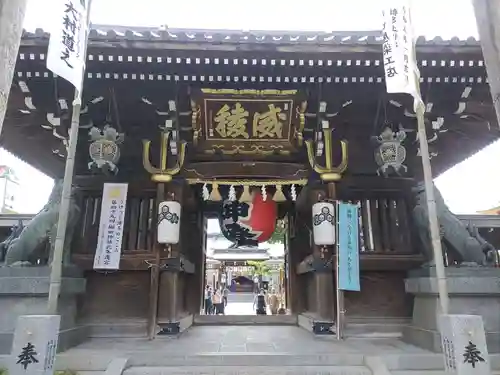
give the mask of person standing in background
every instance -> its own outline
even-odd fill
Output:
[[[268,304],[270,311],[272,315],[276,315],[278,313],[279,303],[279,299],[275,292],[274,288],[272,288],[268,298]]]
[[[204,309],[205,315],[210,315],[212,312],[212,291],[210,286],[208,285],[207,284],[205,291],[204,298],[205,302],[204,305]]]
[[[217,289],[213,294],[212,298],[212,302],[214,307],[214,314],[216,315],[220,314],[224,314],[224,305],[223,300],[222,293],[220,289]]]
[[[227,286],[224,286],[222,293],[223,297],[224,306],[227,306],[228,300],[229,288],[228,290]]]
[[[266,306],[266,299],[263,288],[261,289],[259,293],[255,297],[253,304],[253,306],[255,310],[257,315],[267,315]]]

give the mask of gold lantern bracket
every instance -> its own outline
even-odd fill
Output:
[[[173,176],[179,173],[184,164],[186,149],[186,142],[182,141],[179,146],[179,150],[176,163],[174,167],[168,169],[168,142],[172,132],[170,130],[162,131],[161,137],[160,160],[160,166],[157,168],[152,166],[150,159],[150,154],[151,140],[143,140],[143,165],[145,170],[151,174],[151,181],[158,183],[167,183],[171,181]]]
[[[339,165],[333,167],[333,150],[332,129],[322,129],[324,141],[325,166],[321,166],[316,160],[314,146],[314,141],[308,140],[305,142],[308,156],[308,160],[313,170],[320,175],[321,180],[328,182],[332,182],[339,181],[341,178],[343,173],[347,170],[348,164],[348,145],[347,141],[343,140],[340,141],[341,145],[341,161]]]

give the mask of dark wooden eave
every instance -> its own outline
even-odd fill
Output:
[[[178,110],[188,112],[188,87],[261,88],[295,88],[310,92],[310,112],[314,113],[319,100],[327,100],[329,112],[340,112],[333,123],[337,130],[337,137],[356,138],[350,154],[353,165],[366,165],[366,173],[374,172],[373,159],[368,164],[363,153],[370,152],[369,137],[374,134],[376,116],[380,124],[380,98],[384,96],[381,40],[378,32],[298,33],[281,32],[202,30],[159,30],[144,28],[129,29],[94,25],[90,37],[84,95],[84,100],[88,101],[99,96],[109,96],[110,87],[117,93],[120,115],[126,135],[120,166],[129,165],[136,171],[140,168],[140,138],[156,139],[161,118],[141,102],[141,96],[163,107],[169,99],[177,98],[184,107]],[[445,117],[447,129],[432,146],[440,152],[432,161],[435,175],[441,173],[479,150],[500,136],[488,88],[480,44],[476,39],[426,40],[420,37],[417,44],[417,54],[422,75],[422,89],[425,101],[433,103],[433,110],[428,116],[429,127],[438,116]],[[65,81],[55,80],[45,67],[45,56],[49,37],[42,29],[32,33],[24,32],[2,142],[6,148],[52,176],[63,175],[63,158],[57,153],[65,154],[61,141],[39,126],[47,122],[46,112],[56,112],[56,98],[64,98],[71,105],[72,89]],[[401,106],[387,105],[389,120],[414,128],[414,119],[404,114],[404,110],[411,111],[411,99],[403,95],[392,95],[387,98]],[[82,172],[88,163],[86,130],[81,130],[77,167]],[[26,111],[26,94],[20,91],[20,82],[28,82],[38,111]],[[407,144],[414,170],[419,169],[414,140],[415,133],[409,133]],[[103,124],[105,104],[90,113],[95,124]],[[59,132],[67,135],[69,113],[65,113]],[[454,114],[460,101],[465,103],[465,111],[461,114]],[[466,99],[460,97],[468,86],[473,89]],[[189,119],[182,119],[182,127],[190,129]],[[343,105],[354,98],[354,105],[344,110]],[[311,134],[315,126],[314,119],[309,119]],[[189,130],[181,136],[189,138]],[[364,130],[352,130],[362,125]]]

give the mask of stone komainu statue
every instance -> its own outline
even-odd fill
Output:
[[[24,226],[22,222],[22,220],[19,220],[18,224],[13,226],[11,229],[11,233],[9,235],[4,241],[0,243],[0,263],[2,263],[5,259],[6,253],[12,241],[19,237],[20,234],[24,228]]]
[[[437,213],[443,249],[446,252],[448,259],[460,264],[468,265],[483,265],[492,264],[495,260],[497,250],[480,235],[477,229],[471,226],[467,226],[452,213],[447,206],[438,189],[434,186]],[[433,263],[433,251],[429,227],[427,201],[424,184],[420,183],[413,190],[415,197],[415,205],[413,209],[413,213],[414,223],[417,229],[423,252],[429,262]]]
[[[49,260],[49,265],[52,260],[56,235],[63,182],[58,180],[55,184],[47,203],[41,211],[27,224],[18,237],[10,241],[5,256],[5,265],[9,266],[16,265],[32,265],[36,258],[36,254],[44,244],[48,241],[50,249]],[[70,245],[72,241],[74,231],[79,218],[80,210],[76,203],[72,192],[69,210],[63,258],[64,263],[69,264],[70,250]]]

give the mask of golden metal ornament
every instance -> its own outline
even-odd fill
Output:
[[[276,185],[276,191],[274,195],[273,196],[273,201],[278,202],[282,202],[286,201],[286,198],[282,190],[282,185]]]
[[[270,96],[274,95],[281,96],[291,96],[297,94],[297,90],[283,90],[267,89],[263,90],[249,89],[240,90],[232,89],[214,89],[202,88],[201,92],[205,94],[218,95],[242,95],[265,96]]]
[[[175,174],[179,173],[184,163],[185,158],[186,144],[185,142],[181,142],[177,159],[176,164],[173,168],[167,168],[168,148],[168,141],[172,131],[166,131],[161,134],[160,164],[160,168],[153,167],[150,161],[150,152],[151,140],[143,140],[143,165],[145,170],[151,174],[151,181],[159,183],[165,183],[170,182]]]
[[[194,100],[191,100],[191,118],[193,133],[193,145],[196,147],[198,144],[198,139],[201,137],[202,133],[202,129],[198,127],[198,122],[200,114],[200,108]]]
[[[242,202],[251,202],[252,198],[250,191],[250,187],[248,185],[244,185],[246,186],[243,186],[243,191],[241,195],[240,200]]]
[[[295,137],[296,137],[298,145],[302,147],[303,141],[303,131],[305,127],[305,114],[307,107],[307,101],[303,101],[300,106],[296,106],[296,113],[299,119],[299,127],[296,131]]]
[[[315,172],[319,174],[321,179],[326,182],[330,182],[339,181],[346,170],[348,166],[348,146],[347,141],[341,139],[341,150],[342,156],[341,163],[335,167],[332,166],[332,160],[333,158],[332,153],[333,149],[332,140],[332,129],[323,129],[325,152],[324,150],[325,158],[325,166],[323,167],[318,164],[315,159],[314,146],[314,142],[310,140],[306,141],[306,145],[309,163]]]
[[[216,181],[212,179],[203,179],[187,178],[186,181],[190,184],[202,184],[206,183],[209,184],[226,185],[249,186],[259,186],[282,185],[289,185],[293,184],[302,186],[307,185],[308,181],[307,179],[283,180],[227,180],[217,179]]]
[[[222,199],[222,198],[218,189],[218,183],[214,182],[212,184],[212,191],[210,192],[209,199],[211,201],[221,201]]]
[[[216,154],[218,150],[224,155],[233,155],[237,154],[246,155],[260,155],[267,156],[275,154],[285,155],[289,155],[291,151],[283,149],[284,147],[281,145],[272,145],[268,146],[260,145],[250,145],[247,150],[247,145],[232,145],[230,150],[226,150],[224,145],[214,145],[211,150],[205,150],[205,153],[210,154]]]

